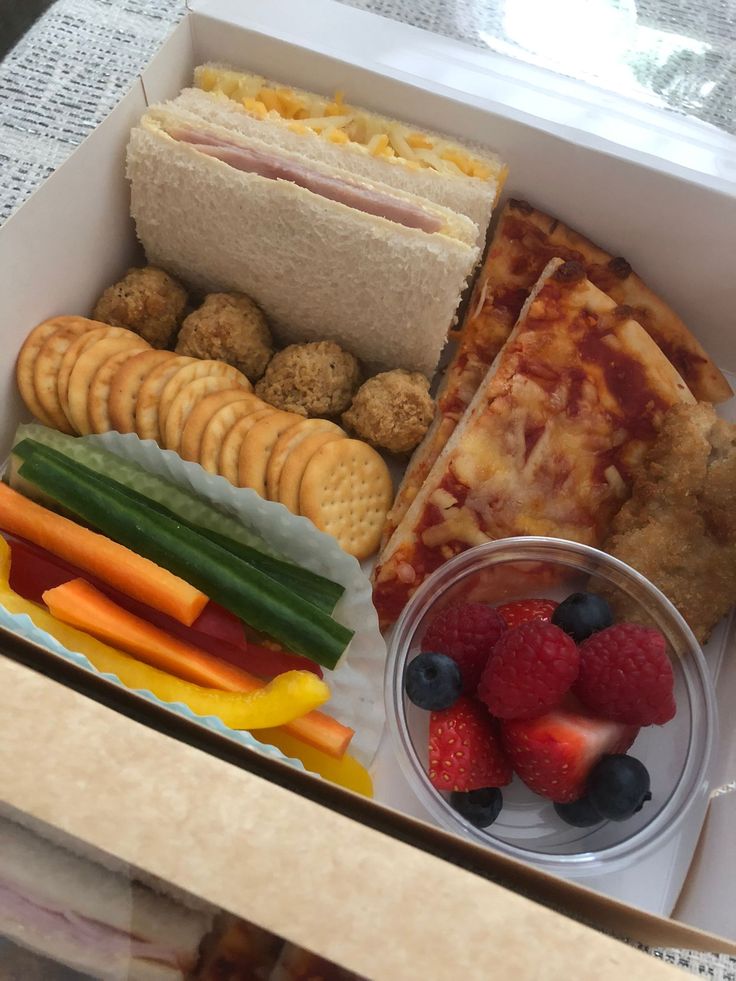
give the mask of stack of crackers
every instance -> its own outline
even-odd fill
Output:
[[[253,394],[251,383],[241,372],[223,361],[195,359],[152,348],[136,333],[73,315],[48,319],[30,332],[17,361],[17,383],[28,409],[45,424],[68,434],[84,435],[114,430],[147,438],[239,486],[252,489],[265,498],[285,505],[291,512],[309,518],[318,528],[334,536],[345,550],[361,560],[377,549],[383,523],[393,498],[393,486],[384,460],[369,444],[348,437],[338,425],[325,419],[310,419],[274,408]]]

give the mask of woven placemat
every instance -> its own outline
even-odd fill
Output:
[[[184,0],[58,0],[0,64],[0,223],[5,220],[108,114],[184,12]],[[619,12],[614,18],[627,37],[618,36],[617,54],[627,51],[641,83],[640,92],[630,88],[630,71],[618,77],[602,70],[601,45],[597,45],[598,64],[585,64],[572,73],[573,58],[559,65],[543,42],[546,34],[541,28],[517,41],[510,29],[513,1],[487,0],[349,0],[349,5],[506,53],[647,99],[661,96],[675,111],[687,111],[732,132],[736,131],[736,7],[731,0],[710,0],[705,8],[678,0],[643,0],[631,26],[633,2],[578,0],[577,7],[609,6]],[[713,981],[736,981],[736,958],[683,951],[639,947],[653,956]],[[523,6],[528,19],[535,0],[513,0],[514,17]],[[661,36],[669,33],[676,37],[665,49],[673,53],[665,62]],[[552,7],[560,17],[559,6],[536,0],[537,15]],[[682,52],[707,50],[702,59],[687,58]],[[579,22],[574,36],[579,50],[583,47]]]

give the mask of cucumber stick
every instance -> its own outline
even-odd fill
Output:
[[[157,510],[144,506],[118,491],[112,481],[105,482],[96,474],[44,446],[34,446],[28,455],[27,446],[22,452],[28,456],[19,467],[19,474],[96,529],[184,579],[256,629],[269,635],[293,651],[303,654],[328,669],[333,669],[352,637],[352,632],[282,584],[272,579],[206,537]]]
[[[150,473],[139,466],[81,438],[71,437],[37,424],[19,426],[12,453],[16,456],[25,455],[20,446],[28,440],[47,447],[78,463],[102,478],[113,481],[121,492],[129,491],[141,503],[160,510],[186,526],[198,532],[283,584],[328,613],[332,611],[344,591],[343,587],[320,575],[273,555],[260,537],[246,529],[240,521],[225,514],[214,506],[170,481]],[[16,461],[11,455],[10,484],[22,493],[31,496],[20,484]]]

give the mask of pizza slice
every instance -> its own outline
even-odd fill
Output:
[[[482,270],[476,282],[463,325],[453,336],[458,345],[440,389],[434,423],[412,458],[384,528],[382,547],[387,543],[453,431],[515,323],[528,294],[552,257],[583,263],[589,280],[618,304],[631,306],[633,315],[679,372],[696,399],[720,403],[733,395],[727,381],[679,317],[640,280],[625,259],[613,257],[564,224],[521,201],[511,199],[503,208]]]
[[[411,595],[430,573],[459,552],[489,540],[520,535],[553,536],[599,546],[609,532],[611,521],[629,494],[631,477],[656,435],[665,411],[678,402],[694,402],[693,396],[671,363],[634,318],[630,307],[620,306],[587,279],[583,264],[555,259],[548,263],[522,310],[517,324],[378,561],[374,574],[374,601],[383,625],[393,622]]]

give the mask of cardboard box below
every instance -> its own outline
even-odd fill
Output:
[[[4,732],[0,774],[4,798],[19,812],[84,842],[120,863],[131,865],[370,978],[487,978],[488,962],[479,952],[492,952],[494,971],[503,977],[561,979],[595,974],[602,979],[626,977],[643,981],[676,976],[672,968],[494,883],[492,870],[474,865],[470,850],[463,868],[439,859],[230,764],[140,725],[18,664],[0,658],[0,731]],[[632,913],[618,909],[611,928],[625,931]],[[679,938],[684,944],[699,938],[684,928]],[[655,923],[651,943],[661,939]],[[437,924],[451,924],[453,928],[437,931]]]
[[[438,40],[336,4],[320,1],[321,17],[304,20],[304,9],[293,0],[280,0],[272,8],[250,1],[199,4],[172,34],[142,78],[102,125],[0,230],[0,298],[7,350],[15,351],[32,325],[59,312],[87,314],[102,288],[115,280],[138,255],[123,172],[127,135],[149,102],[171,97],[189,80],[194,65],[206,60],[229,61],[314,90],[346,89],[354,101],[494,146],[510,163],[509,192],[563,218],[616,254],[625,254],[655,288],[698,330],[700,339],[725,369],[736,370],[732,312],[734,305],[732,229],[736,226],[736,199],[727,178],[699,180],[693,170],[624,145],[608,144],[584,132],[585,114],[578,114],[563,127],[503,103],[503,90],[479,86],[477,72],[470,81],[461,71],[434,72],[426,60],[417,59],[409,41],[435,49]],[[650,943],[736,951],[735,945],[647,915],[572,886],[375,805],[351,805],[361,820],[380,821],[397,839],[416,840],[552,905]],[[701,900],[712,888],[716,857],[727,847],[728,823],[721,815],[733,806],[733,796],[715,805],[677,914],[702,927],[727,931],[728,926]],[[1,457],[23,412],[8,358],[0,379],[0,400],[6,408],[0,432]],[[35,771],[39,786],[32,794],[28,783],[6,782],[8,802],[34,814],[32,803],[63,781],[58,771],[44,767]],[[70,814],[68,831],[106,848],[93,834],[92,809],[100,803],[80,796],[66,801],[56,817]],[[122,834],[137,846],[158,832],[160,803],[150,800],[149,821],[119,811]],[[44,735],[54,737],[29,710],[22,729],[35,766],[40,765]],[[282,805],[276,789],[240,775],[242,800],[254,793],[254,806]],[[717,782],[736,777],[735,747],[728,726],[723,727]],[[731,665],[718,681],[721,716],[728,718],[736,701],[736,673]],[[38,688],[44,722],[62,697],[51,682]],[[712,661],[719,664],[733,639],[733,626],[722,625],[715,638]],[[153,734],[124,719],[129,747],[142,746]],[[20,733],[7,686],[1,732]],[[70,720],[92,710],[85,699],[64,693]],[[318,784],[314,793],[338,808],[347,806],[344,796]],[[466,48],[442,40],[441,57],[462,62]],[[226,771],[216,759],[197,757],[199,767],[211,769],[213,783]],[[205,868],[189,887],[212,889]],[[58,765],[72,768],[76,757],[70,752]],[[366,31],[346,32],[346,25],[370,28],[370,45]],[[217,889],[240,889],[233,882],[217,881]],[[0,661],[0,671],[17,670],[10,662]],[[51,818],[50,797],[40,817]],[[302,830],[311,849],[311,828]],[[343,856],[322,856],[329,865]],[[365,830],[351,824],[348,836]],[[182,746],[182,760],[194,760]],[[130,854],[151,858],[145,849]],[[319,927],[310,919],[304,931]]]

